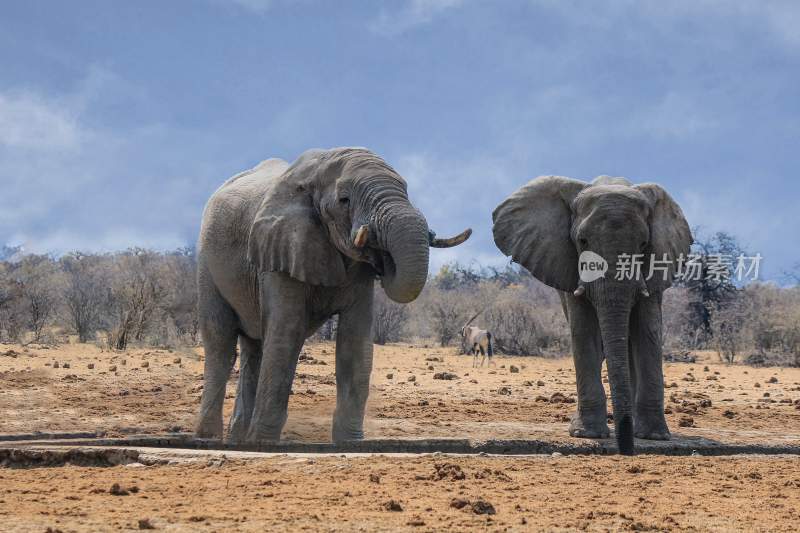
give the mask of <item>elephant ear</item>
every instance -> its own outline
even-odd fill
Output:
[[[283,272],[295,279],[312,285],[331,286],[343,286],[346,281],[346,268],[342,256],[332,243],[314,207],[310,196],[302,186],[289,183],[279,183],[286,178],[282,176],[265,198],[257,212],[248,237],[248,258],[257,268],[259,272]]]
[[[653,183],[644,183],[634,187],[645,195],[649,201],[652,209],[650,217],[650,247],[643,268],[645,274],[650,273],[650,263],[654,258],[656,262],[653,276],[646,283],[650,292],[663,291],[671,286],[676,267],[676,262],[682,254],[685,258],[689,253],[693,238],[688,224],[680,207],[661,186]],[[659,267],[668,267],[666,278]],[[661,262],[666,255],[667,264]]]
[[[541,176],[516,191],[493,211],[493,232],[495,243],[501,251],[523,266],[542,282],[561,291],[573,291],[577,286],[579,277],[577,250],[571,239],[572,203],[579,192],[587,186],[586,182],[558,176]]]

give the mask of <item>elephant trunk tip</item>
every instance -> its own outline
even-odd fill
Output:
[[[616,437],[619,453],[623,455],[631,456],[635,455],[634,444],[634,438],[633,419],[631,415],[624,415],[619,421],[616,428]]]

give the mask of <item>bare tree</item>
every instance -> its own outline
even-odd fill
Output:
[[[39,342],[43,340],[45,331],[55,314],[59,301],[60,284],[59,273],[52,260],[48,256],[38,255],[28,255],[23,257],[21,261],[13,265],[12,276],[18,288],[22,313],[26,319],[26,325],[33,335],[32,342]]]
[[[101,326],[101,316],[106,312],[109,304],[108,283],[108,276],[106,271],[103,267],[104,257],[95,255],[89,255],[78,252],[74,252],[63,257],[60,261],[60,265],[65,275],[64,301],[66,310],[71,324],[78,336],[79,342],[84,343],[93,339],[96,331]]]
[[[373,340],[376,344],[383,345],[389,342],[394,342],[401,340],[408,317],[408,310],[406,305],[397,303],[389,299],[383,291],[376,291],[374,301]]]
[[[143,340],[147,328],[156,315],[163,296],[164,291],[157,274],[157,254],[141,249],[134,249],[116,258],[117,266],[112,284],[112,305],[115,311],[115,323],[110,336],[110,347],[119,350],[124,350],[130,342]]]

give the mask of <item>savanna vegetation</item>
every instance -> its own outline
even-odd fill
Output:
[[[194,345],[200,342],[196,313],[195,262],[192,248],[164,252],[136,249],[107,254],[71,253],[59,257],[21,253],[19,249],[5,247],[0,253],[0,341],[53,344],[67,342],[70,337],[79,342],[92,342],[109,349],[123,350],[130,346],[166,346]],[[434,343],[444,346],[461,344],[460,329],[475,314],[474,324],[491,330],[497,353],[551,356],[570,352],[569,332],[557,293],[514,265],[498,268],[454,263],[443,266],[429,281],[420,297],[409,305],[398,305],[376,290],[373,338],[378,345],[394,342]],[[800,268],[786,276],[786,285],[756,282],[742,284],[727,276],[713,280],[705,271],[699,280],[680,283],[664,293],[664,345],[666,358],[690,358],[693,350],[715,350],[722,361],[766,365],[800,366]],[[704,254],[736,255],[742,251],[736,239],[722,232],[698,240],[694,251]],[[336,319],[332,319],[314,337],[328,340],[336,337]]]

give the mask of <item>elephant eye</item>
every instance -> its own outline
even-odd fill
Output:
[[[343,197],[339,198],[339,203],[342,205],[349,205],[350,200],[349,199],[348,197]]]
[[[578,241],[580,246],[584,248],[588,246],[588,241],[584,238],[579,238]]]

